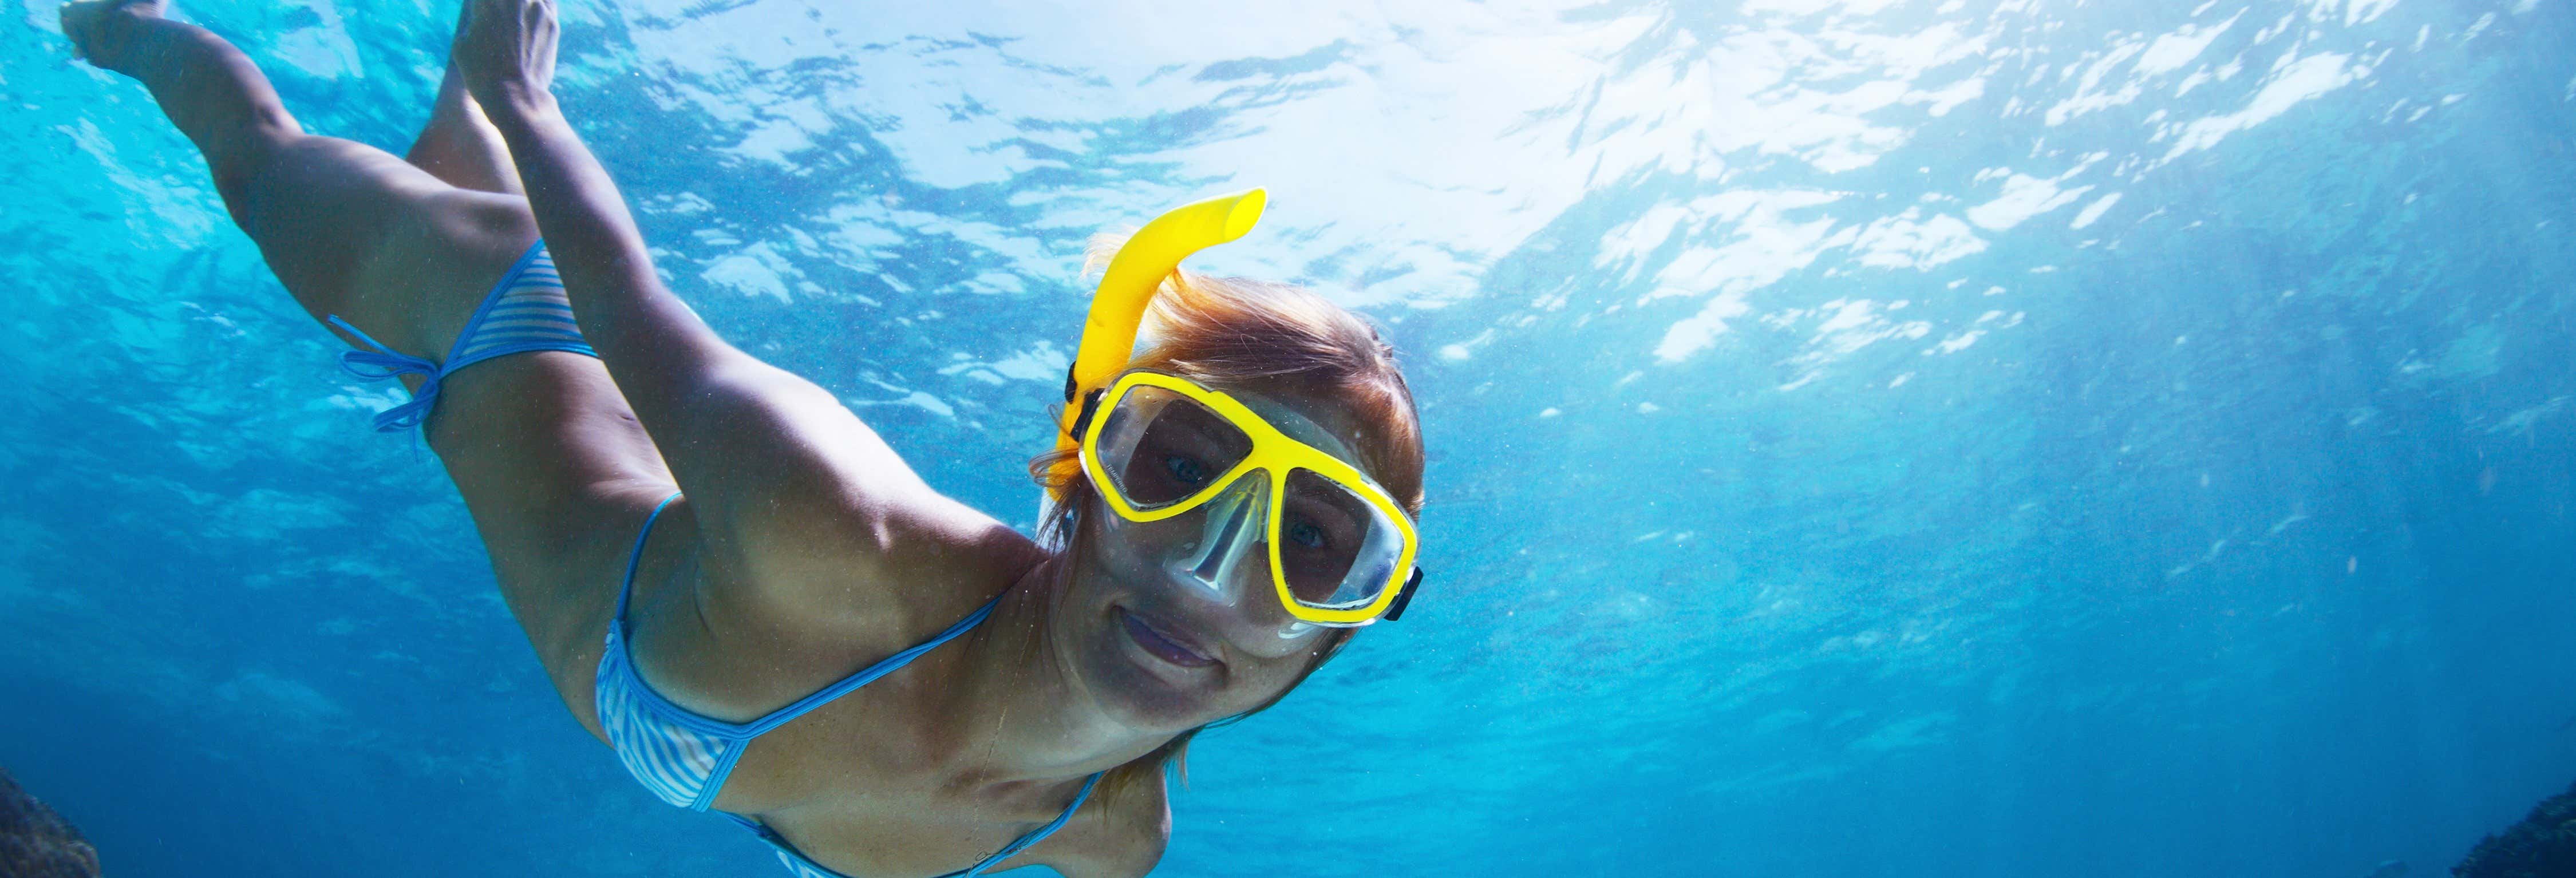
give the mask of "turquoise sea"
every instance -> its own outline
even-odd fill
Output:
[[[1212,193],[1268,186],[1269,218],[1198,267],[1307,284],[1387,326],[1421,399],[1431,450],[1423,594],[1273,711],[1198,740],[1161,876],[2290,876],[2435,875],[2576,772],[2576,7],[2572,0],[1706,0],[868,5],[810,0],[566,0],[561,101],[631,198],[671,285],[734,342],[839,393],[942,489],[1024,527],[1036,510],[1022,462],[1042,448],[1087,297],[1082,241]],[[654,802],[564,713],[500,601],[463,507],[426,450],[366,428],[400,391],[351,380],[223,213],[198,158],[134,83],[69,61],[51,0],[8,0],[0,46],[0,763],[87,832],[114,876],[779,875],[766,850],[731,825]],[[200,1],[182,11],[258,58],[308,129],[401,151],[426,117],[456,10],[451,0]]]

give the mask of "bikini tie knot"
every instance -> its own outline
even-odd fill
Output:
[[[379,432],[394,432],[408,430],[422,424],[433,407],[441,385],[442,371],[439,365],[425,359],[396,352],[334,315],[326,318],[328,323],[348,333],[374,350],[351,350],[339,354],[339,365],[345,372],[366,381],[390,380],[406,374],[420,374],[425,380],[414,392],[411,400],[374,415],[373,428]]]

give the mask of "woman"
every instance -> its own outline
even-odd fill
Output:
[[[728,346],[662,285],[620,196],[549,97],[556,26],[547,0],[468,0],[433,118],[406,159],[301,131],[253,64],[218,36],[165,18],[160,0],[95,0],[64,7],[63,28],[87,61],[138,78],[204,155],[227,207],[298,302],[355,347],[343,363],[369,375],[402,374],[416,400],[379,418],[382,429],[420,425],[468,504],[506,599],[570,710],[652,792],[677,806],[718,810],[770,841],[798,875],[933,876],[1046,864],[1069,876],[1143,875],[1159,857],[1170,828],[1161,773],[1199,727],[1271,705],[1369,622],[1394,616],[1409,593],[1423,456],[1413,404],[1388,348],[1355,316],[1293,289],[1180,277],[1170,266],[1112,265],[1111,276],[1145,275],[1160,340],[1132,363],[1116,330],[1090,338],[1070,391],[1065,446],[1031,465],[1057,497],[1044,546],[932,490],[830,393]],[[1240,201],[1216,207],[1221,225],[1240,235]]]

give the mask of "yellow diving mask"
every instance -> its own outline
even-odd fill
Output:
[[[1416,532],[1402,507],[1365,473],[1333,455],[1289,436],[1236,398],[1173,375],[1132,370],[1085,404],[1078,461],[1112,513],[1130,523],[1156,522],[1204,509],[1198,539],[1181,544],[1166,571],[1177,581],[1200,585],[1221,598],[1241,579],[1235,571],[1259,546],[1280,604],[1295,621],[1316,626],[1353,627],[1396,616],[1415,579]]]
[[[1408,514],[1389,493],[1351,463],[1295,437],[1234,396],[1167,373],[1126,369],[1147,304],[1184,257],[1205,247],[1239,238],[1257,221],[1267,198],[1261,189],[1184,205],[1157,218],[1131,237],[1112,259],[1094,299],[1081,346],[1069,373],[1059,448],[1076,448],[1074,460],[1114,517],[1110,524],[1191,523],[1180,518],[1198,512],[1196,539],[1174,538],[1159,565],[1167,577],[1229,604],[1243,597],[1235,592],[1266,579],[1290,621],[1281,636],[1294,637],[1318,627],[1355,627],[1399,618],[1423,576],[1414,563],[1419,539]],[[1244,575],[1247,561],[1268,567],[1266,577]],[[1298,429],[1320,437],[1323,430],[1301,423]]]

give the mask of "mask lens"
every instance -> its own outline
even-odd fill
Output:
[[[1238,465],[1251,452],[1251,439],[1221,416],[1186,397],[1157,387],[1138,386],[1125,393],[1110,410],[1096,444],[1099,462],[1115,490],[1131,507],[1153,509],[1188,500],[1218,486],[1215,481]]]
[[[1300,604],[1321,608],[1348,609],[1367,605],[1389,587],[1402,552],[1402,532],[1381,509],[1341,483],[1304,469],[1290,471],[1278,529],[1279,572]]]

